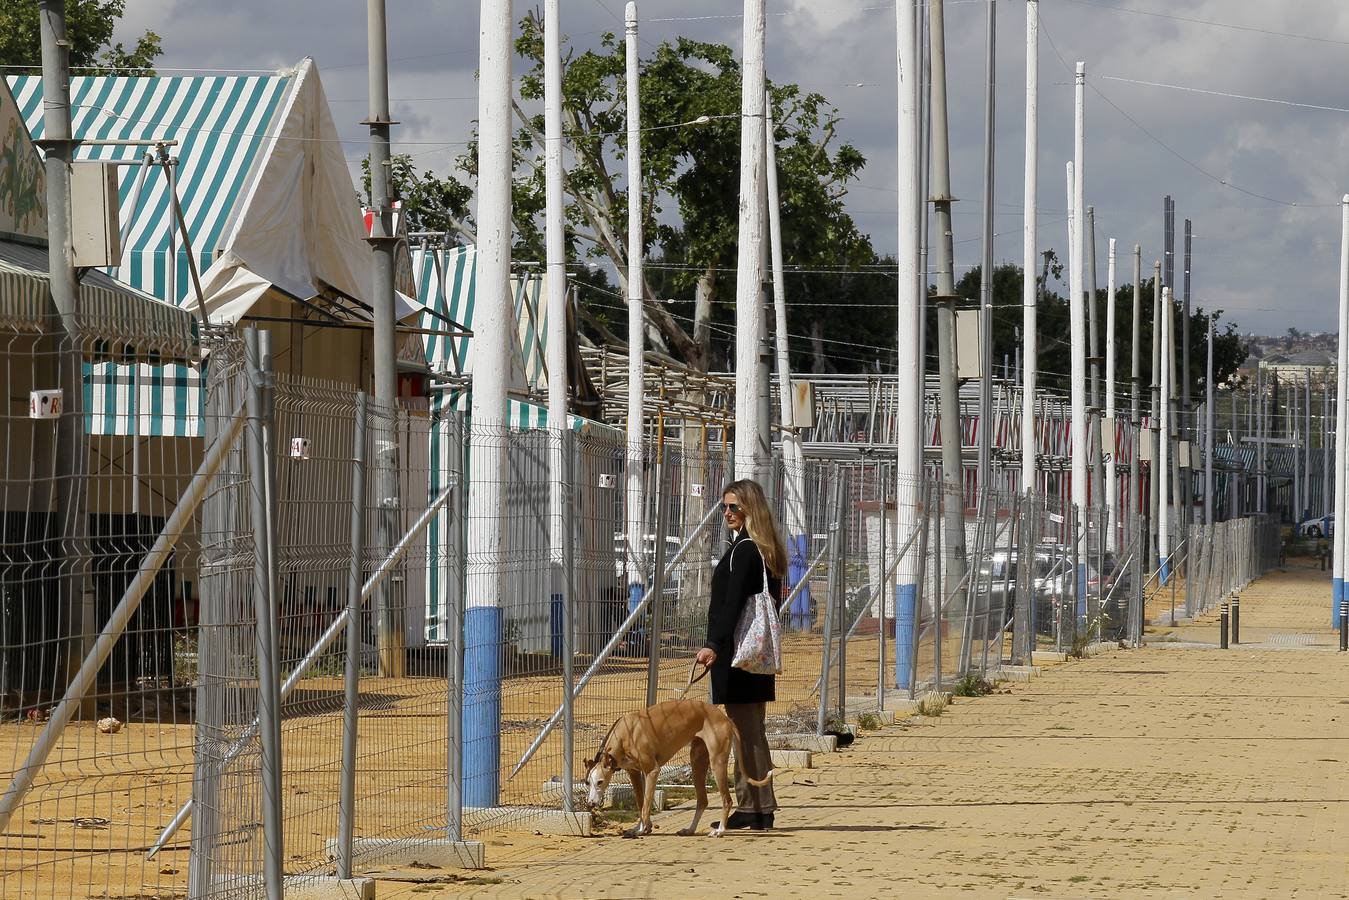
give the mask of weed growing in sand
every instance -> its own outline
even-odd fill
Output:
[[[968,673],[959,680],[953,689],[953,695],[963,697],[975,697],[987,695],[994,691],[994,685],[975,673]]]
[[[861,713],[858,718],[858,727],[863,730],[879,730],[883,725],[881,719],[876,713]]]
[[[944,694],[929,693],[920,700],[918,710],[921,715],[929,717],[936,717],[941,716],[949,702]]]

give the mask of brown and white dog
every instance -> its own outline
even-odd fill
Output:
[[[640,816],[635,826],[624,832],[624,837],[636,837],[652,832],[651,809],[661,767],[686,746],[690,747],[693,783],[697,802],[691,824],[677,833],[684,836],[696,834],[699,821],[708,804],[706,774],[711,764],[723,807],[723,817],[708,836],[721,837],[731,813],[732,801],[726,778],[730,751],[734,748],[738,758],[742,758],[738,731],[723,711],[705,701],[676,699],[661,702],[644,710],[629,712],[614,723],[589,766],[585,779],[589,786],[588,803],[593,808],[601,807],[610,778],[619,770],[627,772],[640,803]],[[768,785],[774,775],[771,769],[762,780],[747,779],[756,786]]]

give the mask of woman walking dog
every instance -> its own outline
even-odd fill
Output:
[[[738,809],[728,817],[726,828],[771,830],[777,805],[771,782],[757,787],[748,779],[762,779],[771,770],[771,758],[765,731],[766,704],[775,700],[775,676],[755,674],[731,666],[735,629],[748,600],[763,591],[766,574],[771,597],[781,597],[781,579],[787,568],[787,555],[781,533],[759,483],[743,479],[729,484],[723,492],[722,516],[732,538],[713,574],[708,612],[706,645],[697,654],[697,661],[710,668],[713,704],[722,704],[741,737],[742,751],[735,760],[735,785]]]

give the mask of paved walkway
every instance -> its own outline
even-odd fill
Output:
[[[379,896],[565,897],[940,897],[962,894],[991,897],[1349,897],[1349,657],[1334,652],[1325,575],[1307,569],[1272,575],[1243,594],[1243,634],[1253,643],[1227,652],[1216,650],[1216,614],[1194,624],[1157,630],[1145,650],[1116,652],[1047,669],[1042,677],[979,699],[960,699],[939,718],[919,718],[865,737],[851,749],[819,760],[818,769],[789,773],[780,784],[779,830],[766,834],[736,833],[720,840],[676,837],[689,812],[665,813],[654,836],[630,842],[610,834],[590,839],[495,836],[488,843],[490,870],[453,884],[380,883]]]

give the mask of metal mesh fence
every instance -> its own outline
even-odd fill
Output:
[[[6,412],[3,557],[0,561],[0,729],[10,781],[1,871],[18,896],[267,896],[280,881],[359,871],[394,849],[468,837],[576,807],[566,788],[619,715],[680,693],[704,636],[712,572],[727,544],[718,504],[730,470],[729,449],[675,423],[638,449],[609,427],[522,430],[467,425],[446,395],[384,409],[348,386],[269,374],[265,343],[210,336],[209,389],[190,436],[139,434],[142,409],[126,406],[136,425],[101,434],[82,403],[51,420]],[[889,703],[987,678],[1036,649],[1074,650],[1096,640],[1141,640],[1144,602],[1159,591],[1146,519],[1071,508],[1057,498],[990,491],[952,498],[935,478],[898,485],[893,461],[837,454],[774,463],[765,487],[787,538],[791,568],[779,600],[785,665],[769,715],[769,735],[825,731]],[[1244,519],[1192,530],[1174,558],[1194,615],[1273,565],[1279,538],[1271,519]],[[15,391],[40,388],[70,350],[39,335],[13,335],[4,362]],[[120,348],[117,366],[131,366],[133,396],[167,363],[155,350]],[[86,450],[74,469],[58,443],[82,432]],[[914,527],[900,525],[899,494],[919,500]],[[472,482],[487,457],[501,461],[495,483]],[[90,658],[94,674],[63,704],[64,695]],[[85,370],[107,359],[85,347]],[[901,581],[917,582],[909,609]]]

